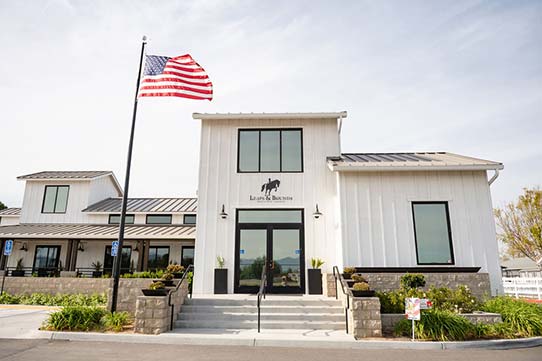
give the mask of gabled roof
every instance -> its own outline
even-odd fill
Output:
[[[161,213],[192,212],[196,212],[197,208],[197,198],[129,198],[128,201],[127,212],[134,213],[140,212],[145,213],[157,212]],[[96,213],[103,212],[121,212],[122,198],[108,198],[92,205],[83,210],[83,212],[92,212]]]
[[[107,175],[113,175],[113,171],[44,171],[30,174],[17,177],[17,179],[21,180],[32,179],[44,179],[42,180],[51,179],[92,179],[100,177]]]
[[[328,157],[328,167],[333,171],[382,171],[386,170],[393,171],[408,170],[406,171],[425,170],[497,170],[503,169],[503,164],[498,162],[491,161],[445,152],[413,152],[409,153],[344,153],[339,157]]]
[[[77,239],[100,240],[104,239],[113,240],[118,238],[119,225],[72,224],[20,224],[22,225],[0,226],[0,238],[23,239]],[[126,225],[125,232],[125,239],[195,239],[196,227],[192,226],[176,225]]]
[[[110,176],[114,185],[117,190],[119,195],[123,195],[123,190],[115,176],[112,171],[44,171],[40,172],[24,175],[17,177],[18,180],[44,180],[67,181],[88,181],[106,176]]]
[[[341,112],[313,112],[291,113],[213,113],[215,114],[207,113],[193,113],[193,119],[208,120],[233,119],[327,119],[333,119],[346,118],[347,116],[346,110]]]
[[[20,216],[21,208],[5,208],[7,209],[0,210],[0,216]]]

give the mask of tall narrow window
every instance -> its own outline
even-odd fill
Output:
[[[238,172],[245,172],[249,173],[256,172],[303,172],[302,129],[261,129],[253,130],[239,129],[238,159]]]
[[[121,259],[121,274],[131,272],[131,254],[132,250],[131,246],[123,246],[122,250]],[[114,258],[111,254],[111,246],[106,246],[104,260],[104,273],[111,274],[113,268]]]
[[[170,251],[169,246],[151,246],[149,248],[148,269],[153,270],[160,269],[164,269],[168,267],[169,261],[169,253]]]
[[[419,265],[428,264],[444,264],[449,265],[454,263],[448,206],[448,202],[413,202],[412,205],[416,245],[417,261]]]
[[[42,213],[65,213],[67,208],[68,196],[69,190],[69,186],[45,186],[44,197],[42,207]]]
[[[189,266],[194,264],[194,246],[182,246],[181,265],[183,265],[185,268]]]

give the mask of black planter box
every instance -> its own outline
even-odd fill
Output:
[[[351,280],[345,280],[349,288],[351,288],[356,282],[357,281]]]
[[[173,273],[173,275],[174,279],[178,279],[182,278],[183,272],[179,272],[177,273]]]
[[[157,279],[152,281],[156,282],[160,282],[164,284],[164,286],[169,287],[170,287],[174,286],[174,282],[173,279],[171,280]]]
[[[343,273],[343,275],[342,273],[343,279],[348,280],[346,279],[351,279],[352,274],[348,273]]]
[[[101,278],[103,273],[102,271],[93,271],[92,273],[92,277],[95,278]]]
[[[142,289],[143,294],[146,296],[167,296],[169,292],[169,290],[167,289],[154,289],[156,290],[150,289]]]
[[[375,291],[373,290],[361,291],[351,290],[354,297],[374,297],[375,295]]]
[[[214,272],[214,294],[227,294],[227,269],[215,269]]]
[[[309,294],[322,294],[322,278],[321,269],[309,269],[308,272],[308,288]]]
[[[14,277],[24,277],[25,273],[25,271],[23,270],[12,270],[11,272],[11,276]]]

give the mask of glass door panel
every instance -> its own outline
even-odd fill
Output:
[[[297,291],[301,292],[301,258],[300,229],[272,229],[272,260],[269,272],[271,281],[270,286],[273,292],[293,292]]]
[[[238,284],[239,288],[245,288],[256,289],[259,287],[261,274],[263,266],[266,261],[267,235],[267,229],[241,229],[239,237],[239,279]]]

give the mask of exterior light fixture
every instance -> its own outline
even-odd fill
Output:
[[[77,250],[81,252],[84,252],[85,250],[85,249],[82,242],[80,243],[79,244]]]
[[[223,203],[221,211],[219,214],[222,219],[226,219],[228,216],[228,215],[225,211],[225,207]]]
[[[139,252],[139,250],[138,245],[136,245],[133,251],[135,252]]]
[[[27,243],[25,242],[23,242],[21,247],[20,250],[27,252],[28,250]]]
[[[313,212],[313,217],[316,219],[318,219],[323,215],[319,210],[318,204],[316,204],[316,209],[314,213]]]

